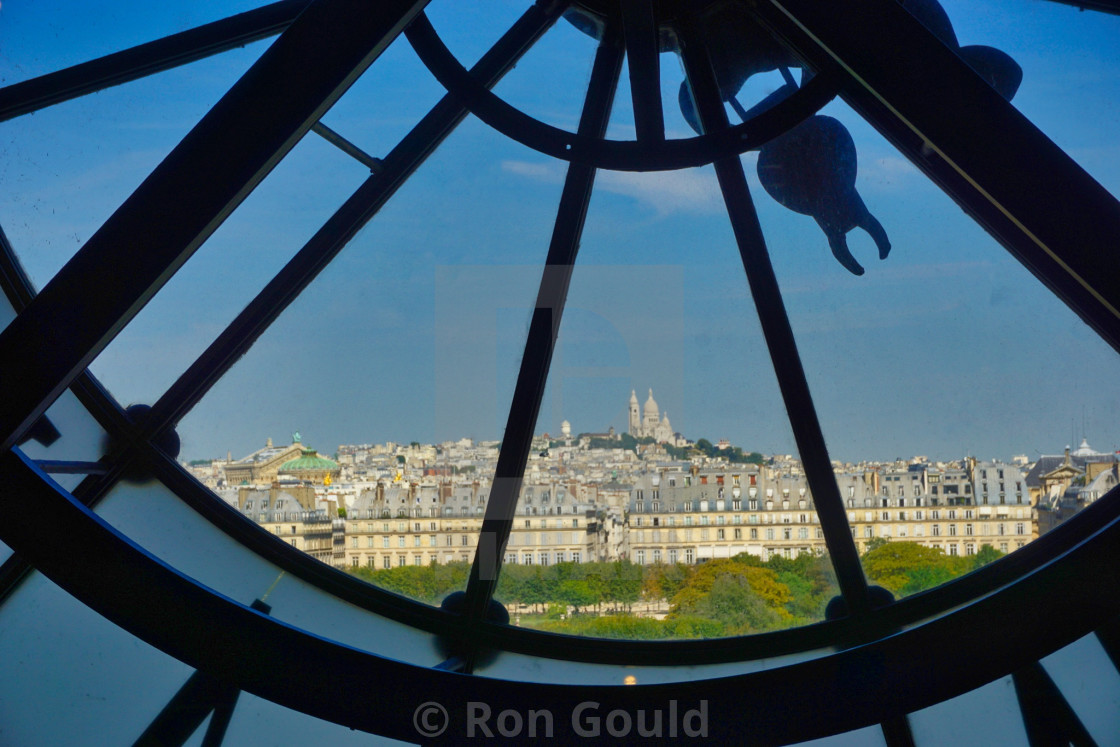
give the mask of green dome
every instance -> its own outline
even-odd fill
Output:
[[[316,450],[310,449],[303,449],[301,456],[297,458],[284,463],[278,470],[282,472],[313,471],[329,471],[339,469],[339,465],[332,460],[319,456]]]

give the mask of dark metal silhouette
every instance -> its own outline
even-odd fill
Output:
[[[1074,710],[1041,664],[1034,662],[1015,672],[1012,677],[1016,694],[1030,746],[1037,747],[1048,745],[1072,745],[1076,747],[1096,747],[1096,743]]]
[[[859,226],[871,235],[883,260],[892,248],[884,228],[867,208],[854,186],[857,169],[855,145],[843,124],[826,116],[816,116],[760,148],[757,174],[769,195],[787,208],[813,217],[820,225],[837,260],[856,276],[865,273],[848,248],[845,234]],[[799,90],[788,68],[798,64],[788,51],[776,46],[769,33],[760,33],[761,27],[751,18],[740,20],[736,14],[724,12],[706,30],[721,98],[730,104],[745,122],[778,104]],[[1009,102],[1022,82],[1022,69],[1006,52],[980,44],[961,47],[949,17],[937,0],[899,0],[900,4],[946,46],[956,51],[984,80]],[[780,69],[787,83],[746,111],[736,98],[738,91],[752,74]],[[684,119],[698,134],[703,132],[690,84],[685,80],[679,89],[678,102]],[[812,70],[803,69],[803,83],[812,78]]]
[[[859,226],[872,235],[882,260],[890,253],[891,244],[879,221],[872,216],[855,188],[856,166],[856,150],[851,136],[840,122],[830,117],[817,115],[761,148],[759,154],[757,169],[762,186],[771,197],[787,208],[814,218],[826,235],[833,254],[840,263],[853,274],[862,275],[864,270],[847,247],[846,233]]]
[[[971,45],[958,48],[958,54],[987,82],[1005,99],[1011,101],[1022,82],[1023,72],[1021,68],[1010,55],[996,48],[982,45]]]
[[[194,672],[191,676],[134,743],[134,747],[166,747],[170,745],[182,745],[193,736],[209,715],[210,722],[203,738],[203,747],[222,744],[240,693],[237,686],[198,670]],[[256,598],[250,605],[252,609],[267,615],[271,613],[271,606]]]
[[[937,0],[898,0],[901,5],[940,40],[948,47],[955,49],[960,45],[947,13]]]

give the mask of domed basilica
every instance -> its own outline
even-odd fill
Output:
[[[657,404],[650,389],[648,398],[640,412],[638,399],[634,390],[632,391],[629,403],[629,433],[636,438],[650,437],[659,443],[674,441],[674,434],[667,413],[662,418]]]

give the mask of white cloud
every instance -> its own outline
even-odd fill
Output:
[[[675,172],[658,172],[646,173],[599,171],[596,177],[596,188],[610,193],[632,198],[641,204],[654,210],[659,217],[677,213],[718,213],[723,211],[722,197],[713,174],[709,171],[702,171],[693,169]],[[540,163],[510,160],[501,162],[501,167],[504,171],[541,182],[557,183],[562,182],[566,167],[559,163]]]
[[[632,198],[656,211],[659,217],[675,213],[720,213],[723,209],[722,197],[715,179],[711,173],[693,170],[674,172],[633,173],[629,172],[600,172],[597,178],[597,184],[606,191]]]
[[[504,160],[500,165],[502,170],[516,175],[523,176],[534,180],[552,183],[557,183],[563,180],[563,167],[556,163],[535,163],[522,161]]]

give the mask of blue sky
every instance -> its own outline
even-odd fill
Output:
[[[835,262],[814,222],[774,204],[757,183],[753,153],[743,159],[831,452],[843,460],[1054,453],[1083,433],[1100,450],[1120,448],[1120,366],[1115,354],[853,112],[836,102],[825,111],[843,122],[858,143],[860,193],[891,236],[894,252],[880,263],[865,233],[848,237],[867,274],[853,277]],[[180,426],[186,458],[241,454],[298,429],[309,443],[329,453],[340,443],[500,437],[565,169],[469,118]],[[556,432],[565,417],[578,432],[623,428],[629,391],[652,389],[676,428],[689,437],[723,438],[764,453],[795,450],[712,170],[704,168],[669,174],[599,173],[539,430]],[[0,222],[37,284],[43,285],[267,46],[266,42],[0,124]],[[95,362],[92,369],[124,403],[153,401],[367,175],[362,166],[309,135]],[[989,44],[1010,53],[1025,70],[1015,104],[1115,195],[1120,189],[1120,19],[1049,2],[945,2],[962,44]],[[8,84],[251,7],[257,3],[119,3],[109,12],[82,3],[8,1],[0,9],[0,83]],[[442,91],[404,43],[397,43],[323,120],[374,155],[384,155],[437,99]],[[561,22],[497,88],[508,100],[554,125],[575,127],[594,45]],[[434,2],[429,14],[452,49],[468,64],[518,15],[525,2]],[[622,86],[609,135],[632,137],[628,90]],[[666,97],[674,96],[682,74],[673,57],[663,58]],[[779,85],[775,75],[751,82],[743,103]],[[672,106],[665,112],[670,135],[690,134]]]

